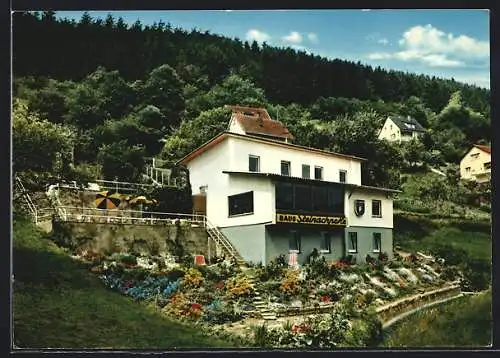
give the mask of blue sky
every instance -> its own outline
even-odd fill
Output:
[[[245,11],[229,10],[125,11],[89,11],[91,16],[105,18],[108,13],[123,18],[129,25],[139,19],[144,25],[160,21],[188,30],[193,28],[243,40],[265,42],[273,46],[288,46],[330,58],[339,58],[388,69],[392,69],[446,78],[455,78],[455,80],[489,88],[490,78],[489,39],[489,13],[485,10],[336,10],[251,10]],[[83,12],[71,11],[59,11],[56,16],[79,20]]]

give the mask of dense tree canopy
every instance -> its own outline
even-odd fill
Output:
[[[131,26],[125,25],[122,18],[114,19],[110,16],[104,21],[91,18],[87,13],[77,22],[66,20],[56,20],[53,13],[38,14],[18,12],[13,16],[14,62],[14,73],[18,76],[42,76],[63,80],[80,80],[101,66],[118,71],[127,81],[146,80],[151,71],[167,64],[178,71],[181,79],[201,90],[219,83],[232,72],[252,81],[265,92],[269,102],[279,104],[294,103],[311,106],[319,97],[354,98],[362,100],[393,102],[405,101],[412,96],[419,97],[433,112],[439,112],[446,104],[451,94],[460,89],[464,98],[473,110],[485,113],[489,104],[489,91],[473,86],[461,84],[452,80],[443,80],[432,77],[385,70],[343,60],[331,60],[289,48],[279,48],[266,45],[261,46],[197,30],[187,31],[172,28],[169,24],[161,23],[145,26],[138,22]]]
[[[14,170],[61,170],[55,163],[71,153],[75,171],[87,177],[96,173],[107,179],[140,180],[145,157],[159,156],[172,164],[203,143],[226,129],[230,118],[230,105],[264,106],[273,118],[285,124],[293,134],[297,144],[359,156],[368,160],[362,167],[363,184],[397,187],[399,171],[423,161],[436,167],[450,161],[456,164],[472,143],[491,141],[489,91],[457,82],[386,70],[340,60],[330,60],[291,49],[245,42],[195,30],[187,32],[164,23],[145,26],[138,22],[128,27],[121,18],[107,17],[104,21],[93,19],[86,13],[79,22],[56,19],[53,13],[14,13],[14,129]],[[391,115],[412,116],[428,130],[419,143],[394,146],[377,138],[386,117]]]

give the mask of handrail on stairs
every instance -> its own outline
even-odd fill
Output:
[[[16,175],[15,177],[16,185],[21,192],[23,197],[25,200],[31,213],[34,218],[34,222],[37,223],[38,221],[38,214],[37,209],[31,198],[29,194],[25,188],[20,178]]]
[[[218,243],[222,245],[228,252],[229,254],[235,258],[237,258],[238,254],[234,247],[232,245],[229,241],[220,231],[217,227],[210,222],[206,216],[204,218],[207,231],[211,237],[213,239]]]

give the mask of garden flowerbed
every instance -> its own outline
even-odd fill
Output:
[[[414,257],[409,260],[396,259],[390,262],[367,258],[367,265],[350,265],[346,260],[339,263],[328,263],[320,257],[309,264],[299,268],[289,268],[281,257],[266,267],[256,268],[256,282],[255,287],[270,311],[274,311],[278,317],[294,315],[327,312],[336,304],[348,305],[356,303],[361,306],[377,307],[394,300],[431,289],[442,287],[447,281],[442,278],[439,273],[443,269],[439,263],[430,259],[425,261],[421,258]]]
[[[438,260],[413,256],[408,259],[396,258],[390,262],[382,255],[377,258],[367,257],[366,264],[353,265],[347,260],[329,264],[321,257],[314,258],[306,265],[297,268],[289,267],[283,256],[265,266],[253,266],[243,272],[235,262],[221,261],[211,266],[194,266],[192,258],[186,258],[182,264],[170,256],[158,257],[138,257],[128,254],[114,254],[108,257],[89,252],[80,252],[72,256],[87,263],[91,271],[98,274],[104,285],[138,301],[143,301],[165,315],[181,320],[189,320],[194,323],[231,332],[235,330],[244,335],[251,331],[250,323],[255,326],[260,320],[262,310],[274,312],[279,321],[287,320],[280,328],[264,329],[257,326],[252,331],[257,342],[259,338],[271,342],[276,339],[279,347],[294,347],[312,345],[333,347],[335,342],[327,338],[326,326],[339,328],[338,323],[331,320],[333,316],[344,315],[342,326],[347,333],[354,328],[367,331],[366,321],[374,331],[361,340],[358,333],[348,339],[350,343],[369,338],[376,330],[373,322],[384,317],[380,308],[390,302],[394,302],[419,293],[444,287],[459,278],[459,272],[442,267]],[[256,290],[259,294],[259,309],[254,303]],[[310,332],[321,337],[306,338]]]

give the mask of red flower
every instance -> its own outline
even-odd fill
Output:
[[[292,327],[292,332],[296,333],[300,333],[309,331],[309,327],[304,323],[298,324],[294,323]]]
[[[324,302],[330,302],[330,297],[328,295],[324,295],[321,297],[321,301]]]

